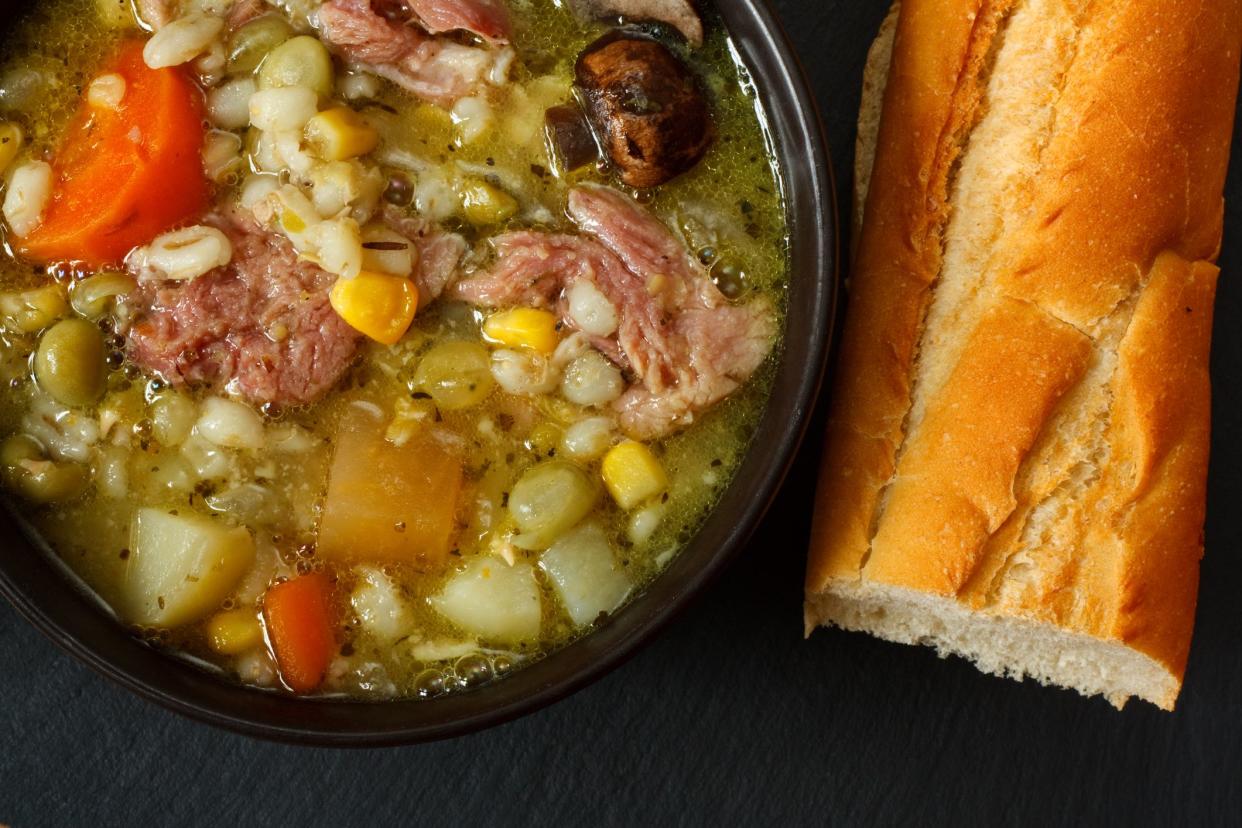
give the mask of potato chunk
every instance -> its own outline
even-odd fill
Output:
[[[342,420],[331,470],[318,544],[320,556],[342,562],[406,562],[425,572],[443,568],[451,547],[462,480],[461,462],[429,437],[419,434],[400,446],[385,440],[386,423],[356,408]]]
[[[163,628],[178,627],[198,620],[215,610],[237,585],[254,561],[254,543],[249,531],[243,527],[233,527],[197,514],[173,514],[158,509],[146,508],[138,511],[131,527],[131,550],[124,583],[126,614],[134,623]]]
[[[595,521],[588,521],[558,539],[541,557],[539,565],[550,578],[571,619],[577,627],[594,622],[602,613],[610,613],[622,604],[633,588],[633,583],[617,561],[604,530]]]
[[[539,634],[541,618],[541,602],[539,589],[531,566],[525,562],[510,566],[495,557],[475,557],[449,580],[441,593],[430,600],[434,608],[464,631],[492,643],[513,644],[535,640]]]

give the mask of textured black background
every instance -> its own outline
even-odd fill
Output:
[[[812,440],[773,511],[742,557],[681,620],[622,669],[566,701],[510,725],[444,744],[369,752],[307,750],[255,742],[178,718],[111,685],[56,650],[6,606],[0,607],[0,824],[39,825],[357,824],[537,822],[541,824],[946,822],[1239,823],[1242,819],[1242,566],[1238,561],[1241,429],[1234,378],[1242,364],[1242,212],[1242,173],[1236,164],[1229,181],[1229,207],[1213,361],[1216,403],[1207,542],[1195,643],[1179,710],[1169,715],[1137,702],[1123,712],[1068,692],[983,677],[964,662],[833,630],[801,641],[800,588],[817,441]],[[846,205],[858,92],[865,51],[888,0],[784,0],[778,4],[816,88],[840,175],[839,198]]]

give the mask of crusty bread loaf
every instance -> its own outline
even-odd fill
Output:
[[[1186,666],[1196,600],[1209,439],[1209,347],[1226,172],[1242,48],[1242,0],[904,0],[872,54],[867,89],[884,95],[863,104],[857,186],[865,201],[829,422],[806,584],[805,626],[832,624],[972,658],[982,670],[1100,693],[1119,706],[1134,695],[1171,710]]]

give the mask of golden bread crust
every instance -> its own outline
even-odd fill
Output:
[[[980,613],[1028,620],[1126,647],[1155,661],[1180,683],[1188,655],[1197,587],[1209,438],[1208,354],[1226,172],[1242,48],[1242,0],[902,0],[837,369],[807,571],[808,610],[836,586],[872,583],[944,597]]]

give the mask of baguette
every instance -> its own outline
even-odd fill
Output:
[[[1119,708],[1133,696],[1172,710],[1181,687],[1192,634],[1202,543],[1210,419],[1208,363],[1226,173],[1242,49],[1242,0],[901,0],[871,52],[860,118],[856,210],[861,224],[818,489],[806,584],[805,630],[829,624],[969,657],[981,670],[1102,695]]]

